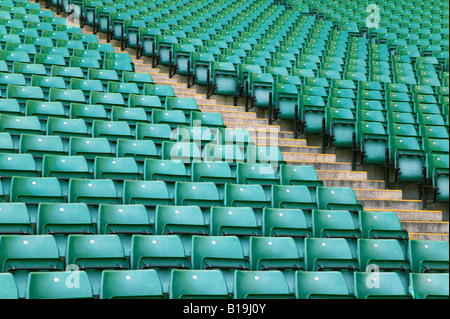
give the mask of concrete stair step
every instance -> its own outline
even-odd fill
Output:
[[[359,176],[359,172],[350,172],[351,163],[331,162],[325,162],[303,161],[297,160],[295,161],[286,161],[288,165],[298,165],[300,166],[304,165],[313,166],[317,172],[319,170],[339,172],[338,176],[334,174],[327,177],[329,178],[340,178],[349,174],[348,176]],[[363,179],[367,179],[367,174],[364,174],[365,178]],[[347,179],[353,179],[352,177]],[[353,175],[351,174],[356,173]]]
[[[244,112],[229,110],[212,110],[211,108],[207,107],[198,107],[204,112],[217,113],[221,114],[223,119],[234,118],[240,118],[245,117],[255,119],[257,119],[256,114],[257,113],[249,112]]]
[[[448,237],[449,231],[449,222],[443,221],[431,221],[425,220],[423,221],[403,221],[401,222],[403,227],[409,232],[416,233],[428,233],[447,234]]]
[[[278,146],[282,153],[313,153],[317,154],[321,153],[321,147],[312,146],[308,146],[300,145],[302,146],[292,145],[278,145]],[[328,154],[323,154],[326,155]]]
[[[332,179],[320,179],[324,182],[324,186],[331,187],[349,187],[363,189],[384,189],[384,181],[369,180],[369,181],[350,180]]]
[[[206,110],[207,109],[213,111],[222,111],[237,112],[241,112],[242,114],[246,114],[255,113],[253,112],[245,112],[245,108],[243,107],[238,106],[234,106],[215,104],[217,105],[211,104],[208,102],[211,100],[207,100],[206,99],[207,103],[197,103],[198,105]]]
[[[255,118],[245,117],[231,117],[227,116],[224,114],[222,114],[222,119],[223,117],[224,122],[229,123],[239,124],[242,123],[246,123],[246,125],[267,125],[267,120],[254,117]]]
[[[323,162],[335,162],[336,158],[336,154],[317,154],[311,153],[289,152],[281,152],[284,160],[287,161],[298,160],[302,161]]]
[[[296,139],[280,138],[260,137],[254,136],[256,137],[252,137],[252,140],[255,144],[260,145],[270,145],[287,146],[307,146],[307,141],[304,139]]]
[[[353,188],[354,191],[357,198],[362,198],[381,199],[389,201],[390,200],[399,200],[403,199],[403,195],[401,190],[397,190],[375,189],[363,189]]]
[[[375,212],[379,212],[381,214],[384,212],[395,212],[397,215],[400,221],[421,221],[425,220],[432,221],[442,221],[443,215],[442,211],[417,210],[395,209],[371,209],[365,207],[365,211]]]
[[[274,132],[278,132],[280,131],[280,127],[275,125],[261,124],[257,124],[237,123],[231,123],[225,122],[225,125],[229,128],[237,128],[251,130],[249,129],[258,130],[262,130],[266,132],[269,130]]]
[[[409,232],[410,241],[411,240],[418,240],[437,241],[449,241],[449,234],[441,233],[428,233],[418,232],[420,233]]]
[[[348,172],[340,170],[324,169],[317,169],[316,167],[316,172],[320,180],[325,179],[336,179],[352,181],[358,180],[363,181],[367,180],[367,172],[361,171],[356,171]],[[324,166],[327,164],[325,163],[320,163],[322,164],[317,164],[317,166]],[[327,165],[329,166],[334,167],[331,165]],[[314,166],[316,165],[312,165],[310,166]]]
[[[369,198],[358,198],[358,203],[362,204],[365,209],[369,210],[373,208],[394,209],[420,210],[421,210],[422,206],[422,202],[419,200],[392,199],[387,200],[383,199],[375,199],[371,197]]]

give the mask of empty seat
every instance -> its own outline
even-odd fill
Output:
[[[410,273],[410,292],[414,299],[448,299],[449,295],[449,274],[434,274],[430,273],[424,274]]]
[[[348,210],[355,213],[359,212],[363,210],[363,206],[357,203],[357,199],[353,189],[349,187],[317,187],[317,199],[318,209],[322,209],[341,210]]]
[[[86,203],[90,210],[93,223],[97,223],[98,211],[98,206],[103,203],[106,204],[120,204],[121,200],[117,194],[115,186],[113,181],[109,179],[87,179],[71,178],[68,187],[68,203]]]
[[[304,212],[309,225],[311,225],[311,215],[313,209],[317,209],[317,205],[315,201],[313,201],[310,191],[306,186],[296,185],[291,186],[285,185],[272,185],[271,208],[281,208],[300,209]]]
[[[31,154],[0,153],[0,172],[1,176],[0,183],[3,184],[3,188],[5,192],[5,194],[9,194],[10,184],[12,176],[26,176],[30,177],[34,176],[38,177],[39,175],[34,158]]]
[[[29,274],[26,292],[26,299],[77,299],[94,298],[90,279],[85,271],[60,271],[58,272],[33,272]]]
[[[170,235],[175,234],[180,236],[187,256],[191,256],[191,238],[195,235],[208,235],[209,231],[208,226],[205,222],[201,209],[197,206],[157,206],[156,211],[155,223],[156,235]]]
[[[229,294],[226,282],[220,270],[180,270],[174,269],[171,274],[169,290],[169,299],[190,299],[194,298],[213,299],[229,299]]]
[[[449,246],[448,242],[444,241],[416,240],[409,240],[409,258],[411,263],[412,271],[416,273],[445,272],[449,272]]]
[[[170,194],[165,182],[163,181],[141,181],[125,180],[123,186],[123,204],[141,204],[145,206],[151,222],[152,224],[154,223],[155,211],[157,205],[173,205],[173,198]]]
[[[281,271],[274,270],[270,271],[243,271],[237,270],[235,274],[233,291],[235,299],[261,299],[265,298],[270,299],[292,299],[294,296],[290,293],[288,285]]]
[[[19,299],[19,295],[17,286],[14,277],[11,273],[3,273],[1,274],[0,275],[0,284],[2,288],[0,292],[0,299]]]
[[[164,293],[168,293],[169,289],[170,274],[172,269],[189,269],[191,266],[190,259],[186,256],[183,245],[178,235],[164,235],[160,236],[156,235],[133,235],[132,238],[130,256],[131,269],[152,269],[156,270],[161,281]]]
[[[316,200],[316,188],[319,186],[323,186],[323,181],[319,181],[316,171],[313,166],[300,166],[280,164],[280,185],[303,185],[308,187],[310,191],[313,202]]]
[[[98,295],[101,276],[102,271],[108,269],[119,270],[128,269],[128,261],[125,256],[119,236],[115,235],[82,235],[70,234],[68,237],[66,249],[66,265],[74,265],[78,267],[78,270],[84,270],[88,275],[91,282],[94,295]]]
[[[145,208],[145,206],[139,204],[135,205],[118,205],[100,204],[98,210],[98,221],[97,226],[99,234],[115,234],[119,236],[121,240],[125,255],[130,256],[131,236],[134,234],[145,234],[149,235],[154,233],[154,228],[150,221],[149,217]]]
[[[239,239],[235,236],[193,236],[192,239],[191,259],[193,269],[203,270],[212,269],[220,269],[228,285],[228,291],[232,291],[233,287],[234,273],[237,270],[249,270],[248,260],[245,259],[243,250]]]
[[[129,125],[126,121],[111,121],[93,120],[92,125],[92,138],[107,138],[110,143],[115,143],[118,138],[130,139],[134,139],[131,129]]]
[[[411,296],[397,273],[389,272],[354,272],[354,288],[355,296],[359,299],[411,299]]]
[[[124,271],[107,270],[103,271],[100,284],[99,297],[101,299],[163,299],[165,298],[160,280],[157,272],[151,268],[147,270],[122,270]]]
[[[293,238],[289,237],[251,237],[250,242],[249,259],[251,270],[278,270],[282,271],[289,286],[290,293],[294,293],[294,272],[300,270],[304,270],[304,265],[303,256],[300,255],[298,248]]]
[[[225,186],[224,205],[230,207],[251,207],[255,210],[260,210],[256,212],[259,226],[261,223],[261,210],[266,207],[270,207],[270,201],[268,201],[264,190],[262,186],[256,184],[252,185],[240,184],[226,184]]]
[[[295,275],[295,293],[297,299],[353,299],[354,295],[350,294],[347,284],[341,272],[337,271],[316,272],[314,271],[298,271]]]
[[[11,235],[18,234],[29,235],[33,234],[33,229],[31,223],[29,214],[25,203],[0,203],[0,235]]]
[[[362,238],[375,239],[379,238],[390,239],[398,239],[409,240],[409,236],[407,231],[403,229],[399,219],[395,212],[372,212],[364,211],[360,213],[360,225],[362,233]]]
[[[50,235],[10,235],[8,236],[2,236],[0,243],[0,249],[3,253],[0,257],[1,271],[4,273],[12,273],[16,282],[19,294],[19,298],[24,298],[25,296],[29,272],[42,271],[62,271],[64,267],[63,263],[59,256],[58,248],[54,238]]]

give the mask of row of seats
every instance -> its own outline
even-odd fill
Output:
[[[37,270],[48,271],[81,270],[86,271],[93,285],[94,294],[98,295],[99,283],[103,270],[148,269],[155,269],[160,277],[164,292],[168,292],[171,269],[222,270],[229,291],[233,292],[235,270],[271,271],[280,270],[293,294],[295,283],[294,275],[298,271],[339,271],[347,283],[349,292],[353,294],[353,273],[368,271],[373,273],[384,272],[395,272],[407,288],[410,273],[448,273],[448,256],[442,255],[442,249],[448,249],[448,242],[423,241],[411,240],[406,248],[397,240],[389,239],[358,239],[355,253],[345,238],[305,238],[304,251],[297,249],[294,237],[250,237],[249,258],[245,258],[240,240],[235,236],[192,236],[192,247],[188,256],[179,235],[132,235],[129,261],[125,255],[121,240],[118,234],[104,235],[70,234],[67,238],[66,250],[64,261],[60,256],[58,246],[54,236],[48,235],[2,235],[0,239],[2,272],[12,273],[22,295],[25,291],[29,273]]]
[[[94,222],[87,203],[40,203],[37,208],[35,224],[31,220],[29,210],[25,203],[1,203],[0,234],[42,235],[51,234],[56,238],[61,256],[65,255],[66,238],[70,233],[97,234],[120,234],[126,257],[130,255],[130,240],[133,234],[155,234],[159,235],[176,234],[182,235],[184,245],[188,253],[191,245],[191,236],[198,233],[208,236],[237,236],[241,242],[245,256],[249,256],[248,242],[251,236],[261,236],[272,237],[287,236],[295,238],[299,249],[303,250],[303,238],[349,238],[354,250],[357,238],[378,239],[389,238],[407,242],[409,237],[407,231],[403,229],[399,220],[394,212],[379,213],[362,211],[356,217],[346,210],[313,210],[309,213],[300,209],[264,208],[260,213],[249,207],[210,207],[204,214],[198,206],[172,206],[169,199],[166,205],[157,205],[154,212],[147,212],[145,204],[99,204],[95,212],[96,218]]]
[[[401,282],[396,273],[355,273],[355,295],[350,295],[340,272],[296,272],[296,285],[295,294],[290,294],[282,274],[278,271],[235,271],[234,293],[229,295],[221,270],[172,270],[169,293],[165,295],[155,270],[104,270],[102,274],[99,293],[99,299],[136,298],[169,299],[214,298],[227,299],[231,298],[238,299],[268,298],[273,299],[314,299],[331,298],[348,299],[376,299],[389,298],[412,299],[448,298],[448,274],[410,274],[411,285],[406,289]],[[94,298],[91,282],[85,271],[65,272],[31,272],[29,275],[26,294],[26,299],[75,299]],[[0,296],[4,299],[18,299],[18,292],[11,274],[0,274],[0,281],[5,289]],[[65,283],[77,280],[75,284],[68,285]],[[371,282],[372,286],[367,286],[367,282]],[[380,285],[374,284],[379,280]]]

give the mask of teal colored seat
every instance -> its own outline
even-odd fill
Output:
[[[225,184],[224,202],[225,206],[230,207],[250,207],[257,211],[256,212],[259,226],[261,223],[261,214],[260,210],[266,207],[270,207],[270,202],[267,198],[266,194],[262,186],[255,184],[251,185],[243,184]]]
[[[38,207],[36,222],[36,233],[40,235],[53,235],[58,246],[60,256],[65,258],[67,237],[70,234],[95,234],[96,230],[92,222],[88,207],[83,203],[76,203],[72,204],[62,203],[40,203]]]
[[[103,271],[100,283],[99,298],[102,299],[165,299],[161,283],[157,271],[151,269],[146,270],[122,270],[124,271],[107,270]]]
[[[411,299],[411,296],[397,273],[389,272],[354,272],[354,286],[355,296],[359,299]]]
[[[84,156],[89,166],[89,171],[93,173],[93,164],[96,156],[102,156],[104,157],[109,156],[113,156],[114,154],[108,141],[107,138],[95,138],[71,136],[69,142],[69,151],[68,156],[74,156],[78,155],[80,156]]]
[[[169,299],[229,299],[229,294],[226,282],[221,271],[219,270],[179,270],[175,269],[171,272],[169,291]]]
[[[193,162],[201,162],[201,153],[198,144],[191,142],[181,142],[163,141],[161,149],[161,158],[164,160],[169,160],[182,161],[188,169]]]
[[[353,189],[349,187],[322,187],[318,186],[316,190],[317,192],[316,197],[317,199],[318,209],[325,210],[346,210],[357,213],[363,210],[363,206],[357,203],[357,199],[355,193]]]
[[[291,186],[287,185],[272,185],[271,206],[273,208],[280,208],[297,209],[301,209],[305,214],[309,226],[312,226],[311,216],[312,214],[312,210],[318,208],[316,201],[313,200],[309,189],[305,186],[301,185],[295,185]]]
[[[424,274],[410,273],[410,284],[409,291],[414,299],[449,299],[449,274]]]
[[[234,273],[237,270],[249,270],[248,260],[245,259],[243,250],[239,239],[235,236],[194,236],[192,238],[191,259],[193,269],[204,270],[216,269],[221,270],[224,277],[227,283],[228,291],[232,291],[233,287]]]
[[[18,289],[19,298],[24,298],[26,295],[26,290],[29,272],[44,272],[63,271],[64,267],[63,262],[59,256],[58,248],[55,239],[50,235],[10,235],[1,237],[0,246],[2,253],[0,259],[1,269],[2,273],[9,273],[13,275]]]
[[[417,138],[413,137],[395,136],[390,136],[389,141],[389,157],[390,161],[395,168],[395,173],[396,181],[407,183],[419,183],[422,179],[422,168],[425,163],[424,151]]]
[[[410,240],[408,249],[410,262],[411,262],[412,270],[415,273],[423,273],[446,272],[450,271],[448,266],[449,260],[448,248],[449,246],[448,242],[442,241],[418,240]]]
[[[68,203],[86,203],[90,210],[93,223],[97,223],[98,213],[98,206],[101,204],[120,204],[122,198],[118,197],[115,185],[113,181],[109,179],[87,179],[71,178],[68,187]]]
[[[186,206],[198,206],[204,210],[208,211],[205,217],[207,223],[209,219],[209,215],[210,207],[219,206],[223,206],[223,201],[220,197],[216,185],[212,182],[176,182],[175,186],[175,190],[174,199],[175,205]]]
[[[261,236],[261,229],[258,224],[254,211],[248,207],[211,207],[209,222],[210,228],[210,236],[235,236],[239,238],[245,256],[248,257],[249,251],[249,240],[251,236]]]
[[[31,223],[30,218],[27,207],[25,203],[0,203],[0,208],[2,213],[0,217],[0,235],[29,235],[33,234],[33,229]]]
[[[186,256],[183,245],[179,236],[177,235],[142,235],[136,234],[132,236],[130,256],[131,269],[136,270],[147,270],[151,269],[156,271],[161,281],[163,292],[168,294],[169,288],[170,275],[172,269],[190,269],[191,265],[190,259]]]
[[[1,184],[3,184],[3,188],[8,195],[9,193],[11,178],[14,176],[27,176],[31,177],[33,176],[38,177],[39,175],[34,158],[31,154],[0,153],[0,164]]]
[[[345,210],[313,210],[312,215],[313,237],[320,238],[347,238],[349,243],[356,244],[356,240],[361,237],[361,232],[359,224],[359,220],[355,220],[350,212]]]
[[[168,85],[144,84],[144,95],[150,95],[157,96],[159,97],[162,104],[165,105],[166,98],[169,97],[175,97],[175,94],[173,89],[172,86]]]
[[[163,180],[167,183],[168,182],[185,181],[189,181],[188,175],[186,171],[186,168],[182,161],[162,160],[146,159],[144,163],[144,180]]]
[[[426,172],[426,177],[430,182],[433,188],[434,197],[433,200],[438,201],[446,202],[449,198],[449,160],[449,156],[444,154],[426,154],[426,161],[427,165]]]
[[[346,239],[342,238],[305,238],[305,263],[307,271],[340,271],[343,275],[347,284],[350,293],[353,293],[353,273],[359,271],[359,262],[357,256],[354,255],[350,246]]]
[[[307,186],[310,191],[312,200],[315,201],[316,195],[316,188],[319,186],[323,186],[323,181],[319,181],[316,171],[313,166],[300,166],[280,164],[280,185],[300,185]]]
[[[290,237],[250,237],[249,261],[251,270],[259,271],[266,270],[264,271],[278,270],[282,271],[289,287],[290,294],[294,292],[294,273],[299,270],[304,270],[304,263],[303,256],[300,255],[297,245],[294,239]]]
[[[236,180],[238,184],[259,184],[264,187],[268,189],[270,196],[270,189],[271,185],[279,185],[279,180],[278,173],[274,169],[272,165],[268,164],[256,164],[238,163],[236,170]]]
[[[152,111],[151,120],[152,124],[168,124],[171,128],[175,128],[179,125],[188,125],[188,122],[185,115],[183,111],[179,110],[162,110],[156,109]]]
[[[164,109],[164,107],[158,97],[153,95],[146,95],[130,94],[128,97],[128,107],[131,108],[143,108],[148,115],[152,115],[151,114],[154,109]]]
[[[347,284],[341,272],[337,271],[318,272],[308,271],[301,271],[295,273],[295,286],[296,288],[295,293],[297,299],[355,299],[354,295],[350,294]]]
[[[281,271],[274,270],[272,271],[241,271],[239,270],[235,272],[233,292],[234,299],[292,299],[295,297],[290,293],[288,285]]]
[[[125,256],[123,248],[120,239],[118,235],[85,235],[69,234],[66,249],[66,265],[75,265],[78,269],[86,272],[91,282],[93,294],[98,296],[102,270],[123,270],[128,269],[129,265],[128,261]]]
[[[0,298],[3,299],[19,299],[19,295],[17,286],[14,277],[11,273],[3,273],[1,274],[0,275],[0,283],[2,287],[2,291],[0,293]]]
[[[372,239],[397,239],[408,240],[409,238],[408,232],[404,230],[396,213],[394,212],[374,212],[364,211],[360,213],[360,225],[362,233],[362,238]]]
[[[149,216],[144,205],[140,204],[132,205],[120,205],[100,204],[98,210],[98,222],[97,224],[98,234],[115,234],[120,237],[125,256],[130,256],[131,238],[134,234],[141,234],[150,235],[154,233],[154,228],[150,221]]]
[[[208,226],[205,222],[201,209],[197,206],[157,206],[156,211],[155,223],[156,235],[170,235],[174,234],[180,236],[187,256],[191,255],[192,236],[197,235],[208,235],[209,231]]]
[[[213,129],[222,128],[226,127],[225,126],[224,122],[220,113],[208,112],[210,113],[204,112],[196,112],[192,111],[191,113],[189,122],[191,126],[198,126],[205,127]]]
[[[57,272],[33,272],[29,274],[26,291],[25,299],[90,299],[94,298],[93,291],[89,277],[85,271],[61,271]]]

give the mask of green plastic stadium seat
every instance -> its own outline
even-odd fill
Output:
[[[151,269],[146,270],[122,270],[124,271],[107,270],[103,271],[100,282],[99,299],[163,299],[165,298],[160,280],[157,271]]]
[[[300,270],[304,270],[304,261],[298,250],[296,243],[292,237],[251,237],[250,241],[249,260],[251,269],[256,271],[267,270],[278,270],[282,271],[288,284],[290,293],[294,293],[294,272]]]
[[[227,283],[228,291],[232,291],[233,287],[234,273],[237,270],[249,270],[248,260],[244,259],[244,253],[239,239],[235,236],[194,236],[192,238],[192,246],[191,250],[192,254],[191,259],[193,269],[203,270],[212,269],[216,269],[221,270],[224,277]]]
[[[313,201],[315,201],[316,195],[316,188],[319,186],[323,186],[323,181],[319,180],[316,172],[313,166],[300,166],[280,164],[280,185],[301,185],[306,186],[309,188],[311,195]]]
[[[364,211],[360,213],[360,223],[362,234],[362,238],[375,239],[394,239],[407,240],[409,239],[408,232],[403,229],[398,217],[395,212],[372,212]]]
[[[342,274],[338,271],[317,272],[309,271],[301,271],[295,273],[295,293],[297,299],[354,299],[354,296],[350,294],[347,284]]]
[[[98,296],[102,270],[118,270],[129,269],[128,261],[125,256],[123,248],[120,239],[118,235],[85,235],[69,234],[66,249],[66,265],[74,265],[78,267],[78,270],[84,270],[87,274],[91,282],[94,295]]]
[[[357,199],[355,193],[353,189],[349,187],[322,187],[318,186],[317,189],[317,199],[318,209],[327,210],[327,209],[336,210],[348,210],[352,212],[359,212],[363,210],[362,205],[357,203]]]
[[[424,274],[410,273],[410,284],[409,291],[414,299],[448,299],[449,295],[449,274]]]
[[[25,299],[89,299],[94,298],[93,291],[89,277],[85,271],[74,272],[72,271],[62,271],[58,272],[33,272],[29,274]]]
[[[68,203],[86,203],[90,210],[93,223],[97,223],[98,211],[98,206],[101,204],[120,204],[122,198],[118,197],[114,182],[109,179],[86,179],[72,178],[69,180],[68,191]]]
[[[64,258],[65,252],[68,234],[95,234],[96,231],[92,223],[90,214],[87,206],[83,203],[68,204],[66,203],[40,203],[38,207],[36,222],[36,232],[40,235],[53,235],[58,246],[60,256]]]
[[[27,208],[25,203],[0,203],[0,207],[2,214],[0,218],[0,235],[11,235],[18,234],[29,235],[33,234],[33,230]]]
[[[411,299],[411,295],[408,293],[408,289],[404,285],[400,277],[397,273],[389,272],[354,272],[354,286],[355,296],[359,299]]]
[[[226,282],[221,271],[219,270],[179,270],[175,269],[171,272],[169,291],[169,298],[172,299],[229,299],[229,294]]]
[[[288,285],[281,271],[274,270],[272,271],[238,271],[235,272],[233,292],[234,294],[234,299],[292,299],[295,297],[290,293]]]
[[[39,271],[62,271],[64,267],[63,263],[59,256],[58,248],[52,235],[10,235],[8,236],[2,236],[0,243],[0,248],[2,252],[0,259],[2,267],[1,269],[3,273],[9,273],[13,274],[19,293],[19,298],[25,298],[28,276],[29,273]]]
[[[412,271],[415,273],[449,272],[448,259],[449,261],[448,249],[449,245],[448,242],[442,241],[418,240],[409,240],[409,256],[412,267]]]
[[[172,269],[189,269],[191,264],[190,259],[186,256],[183,245],[179,236],[175,235],[137,235],[132,235],[130,258],[131,268],[136,270],[145,269],[152,269],[156,270],[161,281],[164,293],[168,293],[169,289],[170,274]]]
[[[100,204],[98,211],[98,221],[97,225],[99,234],[115,234],[120,237],[124,250],[125,256],[130,256],[131,236],[135,234],[145,234],[150,235],[154,233],[153,225],[150,222],[150,220],[144,205],[139,204],[133,205],[118,205]]]
[[[0,275],[0,283],[2,287],[2,291],[0,293],[0,298],[3,299],[19,299],[19,294],[17,286],[14,277],[11,273],[3,273],[1,274]]]

